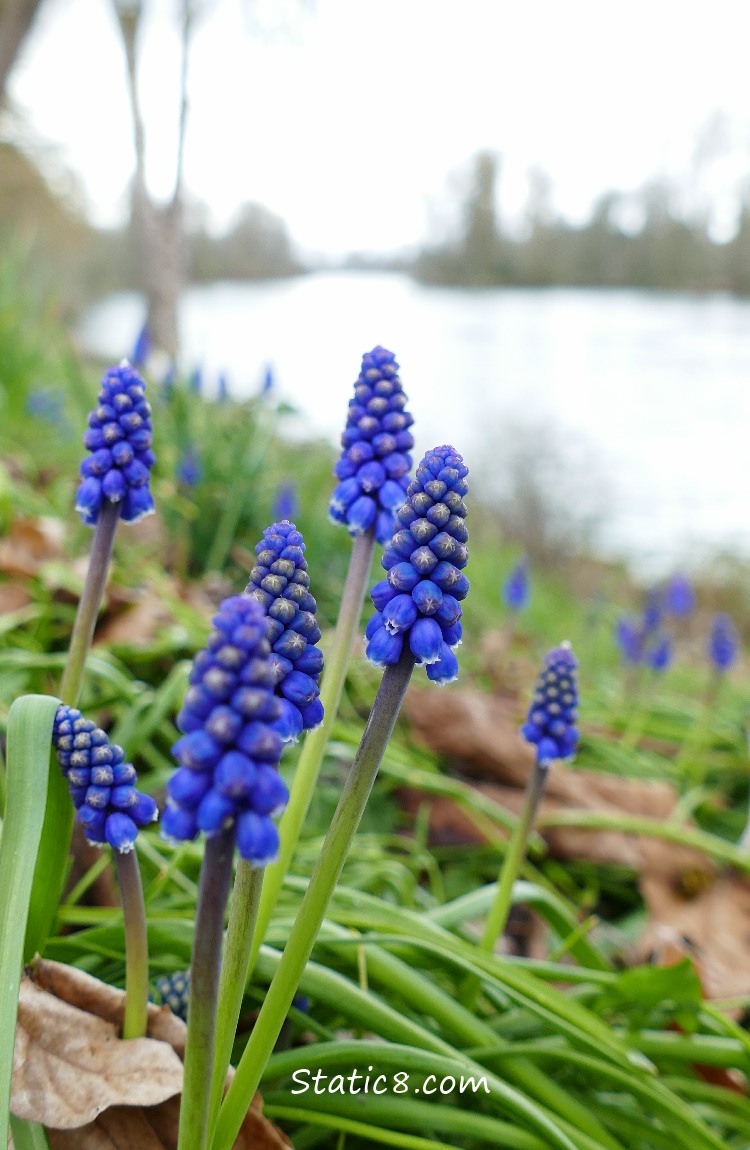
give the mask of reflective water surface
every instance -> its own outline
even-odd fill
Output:
[[[447,440],[460,449],[471,466],[473,455],[486,461],[511,427],[549,425],[575,465],[590,469],[590,485],[610,491],[611,507],[602,535],[603,545],[661,567],[685,562],[719,548],[750,556],[750,303],[723,296],[653,295],[637,292],[580,290],[466,290],[426,287],[396,273],[329,272],[285,281],[213,284],[188,290],[180,311],[187,370],[201,363],[209,389],[223,370],[235,396],[259,389],[267,363],[273,364],[275,387],[300,410],[302,426],[338,438],[362,353],[379,342],[396,351],[416,422],[417,452]],[[128,353],[143,316],[143,302],[133,294],[102,300],[85,318],[80,336],[87,347],[113,359]]]

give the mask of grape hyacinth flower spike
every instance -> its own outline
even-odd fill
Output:
[[[343,453],[334,471],[339,483],[332,494],[329,510],[332,521],[346,525],[351,535],[359,535],[374,527],[377,542],[385,545],[394,530],[394,513],[403,502],[412,463],[410,452],[414,442],[410,429],[414,418],[405,410],[407,398],[403,390],[394,353],[379,346],[363,357],[361,370],[349,407],[346,427],[341,438]]]
[[[235,842],[256,883],[261,869],[276,856],[280,842],[273,816],[284,809],[289,794],[277,769],[283,744],[275,726],[282,706],[274,692],[275,672],[267,637],[267,618],[262,605],[249,595],[237,595],[224,600],[214,618],[206,647],[196,655],[189,679],[190,685],[176,723],[184,735],[172,749],[180,765],[167,784],[168,804],[162,819],[162,835],[177,841],[191,841],[202,831],[207,838],[200,876],[191,975],[183,1099],[178,1140],[178,1148],[207,1147],[215,1050],[222,1061],[225,1045],[216,1028],[225,908],[229,893]]]
[[[527,605],[530,591],[528,568],[528,561],[524,558],[517,563],[503,583],[502,594],[503,600],[508,609],[514,612],[519,612]]]
[[[524,797],[524,804],[510,840],[498,882],[495,897],[486,921],[480,946],[485,953],[492,953],[505,928],[512,900],[513,885],[518,877],[551,763],[557,759],[570,759],[575,752],[578,738],[575,722],[578,697],[576,677],[577,663],[569,643],[565,642],[547,654],[537,682],[527,720],[521,729],[522,736],[536,748],[536,756]],[[473,1007],[478,990],[478,981],[473,979],[468,982],[465,1004]]]
[[[322,718],[306,739],[298,760],[289,804],[283,817],[280,856],[265,875],[250,966],[254,964],[297,845],[315,791],[325,750],[340,702],[371,570],[375,539],[384,544],[392,536],[395,510],[403,503],[411,464],[412,435],[409,429],[413,421],[405,409],[406,402],[393,353],[378,346],[364,357],[342,437],[343,451],[334,471],[339,482],[330,499],[330,518],[335,522],[345,525],[354,539],[333,638],[328,652],[320,697],[309,706],[320,709]],[[297,722],[297,734],[306,724],[306,715],[301,728]],[[313,658],[310,647],[304,657]],[[308,669],[303,673],[314,676],[315,672]]]
[[[683,574],[677,573],[672,578],[667,586],[664,596],[664,603],[666,611],[674,616],[683,617],[690,615],[694,608],[695,602],[695,595],[689,579]]]
[[[575,724],[578,702],[577,679],[577,662],[569,644],[565,642],[549,652],[545,658],[536,686],[527,720],[520,730],[524,739],[536,747],[537,763],[548,765],[556,759],[565,760],[573,757],[577,746],[578,734]]]
[[[708,654],[715,671],[720,675],[726,672],[733,664],[737,658],[739,647],[739,639],[734,625],[730,617],[724,613],[717,613],[714,617],[708,643]]]
[[[264,610],[274,672],[275,692],[279,700],[280,716],[274,725],[284,741],[294,740],[305,730],[313,729],[321,723],[324,711],[319,698],[319,679],[323,666],[323,654],[317,645],[322,634],[315,618],[318,604],[309,590],[310,581],[303,537],[292,522],[284,520],[267,528],[255,549],[257,561],[251,572],[245,593],[260,603]]]
[[[176,971],[171,974],[162,976],[155,980],[154,985],[162,1004],[168,1006],[174,1015],[187,1022],[190,985],[190,970]]]
[[[388,577],[373,587],[371,597],[376,610],[366,629],[368,660],[379,666],[396,665],[406,644],[418,663],[425,664],[428,678],[440,684],[453,681],[458,673],[457,659],[452,649],[461,642],[461,602],[469,590],[469,581],[463,570],[468,561],[465,495],[468,489],[468,468],[453,447],[446,445],[434,449],[426,454],[407,490],[407,497],[397,514],[397,529],[383,555],[382,563]]]
[[[136,789],[137,775],[133,765],[125,761],[125,753],[119,745],[110,743],[107,734],[91,720],[84,718],[78,709],[63,704],[58,708],[55,718],[52,738],[58,762],[67,781],[77,818],[89,841],[101,847],[107,843],[116,851],[127,853],[133,850],[138,829],[158,819],[157,805],[152,798]]]
[[[400,527],[383,557],[389,579],[378,585],[377,611],[370,635],[370,652],[385,667],[369,717],[283,953],[236,1071],[218,1114],[212,1144],[214,1150],[231,1150],[312,952],[395,725],[416,661],[425,663],[433,681],[441,682],[455,677],[455,658],[450,646],[460,640],[460,604],[455,595],[465,596],[469,584],[462,570],[466,560],[466,508],[463,502],[468,471],[456,449],[445,445],[428,452],[409,491],[407,501],[399,510]],[[437,615],[444,600],[453,599],[444,615]],[[394,614],[385,613],[392,602]]]
[[[172,748],[180,765],[167,784],[168,804],[162,819],[162,835],[180,841],[192,841],[200,830],[212,837],[227,827],[233,827],[241,856],[256,866],[265,865],[278,851],[278,835],[271,816],[284,809],[288,793],[277,769],[283,743],[275,728],[281,704],[274,694],[275,673],[266,636],[266,617],[260,604],[246,595],[225,599],[213,621],[214,628],[206,648],[195,657],[188,692],[176,723],[184,735]]]
[[[110,368],[102,378],[97,407],[89,417],[89,427],[84,437],[84,444],[90,453],[81,466],[81,479],[76,498],[76,508],[85,524],[95,526],[103,506],[108,503],[118,505],[120,518],[126,522],[135,522],[154,511],[154,504],[149,485],[150,471],[155,461],[152,444],[151,409],[145,397],[145,383],[126,360],[117,367]]]
[[[152,797],[138,791],[136,771],[132,764],[126,761],[123,749],[116,744],[111,744],[106,733],[74,707],[62,703],[58,708],[53,725],[52,742],[76,812],[76,818],[88,840],[98,846],[109,844],[113,849],[122,902],[125,932],[126,962],[126,991],[123,1037],[133,1038],[145,1035],[148,997],[148,947],[143,889],[134,847],[138,831],[158,818],[157,806]]]

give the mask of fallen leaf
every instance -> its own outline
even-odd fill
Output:
[[[105,621],[97,629],[95,643],[112,645],[143,646],[149,645],[163,628],[174,622],[174,618],[161,597],[155,592],[149,589],[143,593],[138,602],[116,616]]]
[[[654,952],[659,955],[666,946],[688,948],[696,959],[707,998],[732,998],[750,994],[750,878],[731,870],[719,874],[714,882],[692,894],[686,893],[673,869],[649,866],[640,877],[641,889],[649,912],[646,927],[636,949],[635,958],[642,959]]]
[[[182,1065],[178,1055],[167,1043],[147,1038],[120,1041],[112,1023],[65,1002],[37,986],[30,978],[24,978],[21,983],[13,1069],[12,1110],[18,1116],[53,1128],[74,1129],[89,1123],[107,1108],[118,1105],[153,1106],[180,1091],[182,1084]]]
[[[76,1127],[48,1127],[51,1150],[176,1150],[179,1119],[182,1066],[187,1028],[168,1008],[148,1004],[148,1038],[126,1041],[108,1039],[107,1053],[122,1056],[122,1048],[145,1047],[157,1051],[164,1060],[157,1069],[158,1076],[174,1075],[178,1085],[155,1106],[142,1100],[147,1088],[141,1081],[126,1101],[137,1104],[100,1106],[94,1119]],[[85,1029],[98,1024],[109,1037],[120,1030],[124,1011],[124,993],[75,968],[52,961],[37,959],[23,982],[67,1012],[83,1016]],[[263,1116],[261,1095],[256,1093],[234,1145],[234,1150],[288,1150],[292,1145],[288,1138]],[[65,1032],[58,1029],[41,1038],[44,1059],[48,1057],[48,1049],[54,1046],[59,1057],[63,1057],[60,1045],[65,1051]],[[91,1057],[91,1050],[80,1051],[82,1039],[74,1035],[71,1044],[79,1059]],[[12,1110],[24,1118],[16,1104],[17,1081],[14,1069]],[[37,1110],[57,1100],[37,1099],[35,1084],[33,1101]],[[60,1079],[55,1079],[40,1088],[60,1090]],[[42,1013],[58,1009],[45,1001]],[[143,1078],[152,1073],[141,1060]]]
[[[4,583],[0,585],[0,615],[8,614],[20,610],[32,602],[32,597],[25,586],[17,583]]]
[[[65,525],[62,520],[51,517],[28,518],[24,517],[13,520],[8,533],[0,542],[0,570],[12,576],[35,577],[42,564],[49,560],[62,558],[63,552],[63,543],[65,535]]]

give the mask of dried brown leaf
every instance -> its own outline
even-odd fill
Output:
[[[138,602],[113,618],[106,620],[97,630],[95,642],[117,645],[142,646],[150,644],[161,630],[175,620],[161,597],[154,591],[150,589],[143,593]]]
[[[172,1074],[176,1062],[177,1088],[156,1105],[143,1101],[141,1095],[134,1100],[140,1105],[109,1105],[89,1121],[74,1127],[48,1129],[51,1150],[176,1150],[179,1118],[182,1065],[180,1059],[184,1055],[186,1027],[167,1007],[148,1006],[148,1038],[124,1042],[114,1039],[115,1048],[133,1048],[136,1044],[164,1052]],[[56,962],[38,959],[30,970],[33,979],[23,979],[40,995],[104,1028],[110,1036],[121,1028],[124,1009],[124,993],[79,970]],[[285,1135],[263,1117],[261,1095],[256,1093],[233,1150],[288,1150],[292,1145]],[[26,1118],[16,1107],[16,1078],[14,1073],[12,1111]],[[59,1033],[46,1039],[46,1045],[59,1046]],[[145,1077],[152,1072],[141,1062]],[[134,1102],[133,1096],[129,1095],[126,1102]]]
[[[107,1108],[123,1104],[153,1106],[180,1091],[182,1084],[182,1065],[176,1052],[166,1043],[144,1038],[121,1042],[112,1023],[69,1004],[43,990],[28,978],[23,978],[20,990],[13,1073],[12,1108],[17,1116],[57,1128],[71,1129],[85,1125]]]
[[[638,944],[636,957],[642,959],[654,952],[661,954],[666,946],[689,947],[698,965],[707,998],[731,998],[750,994],[750,878],[731,871],[720,874],[713,882],[686,889],[685,876],[653,866],[641,875],[640,884],[649,915],[644,933]]]
[[[4,583],[0,585],[0,615],[11,613],[20,610],[32,601],[32,597],[29,593],[26,587],[18,583]]]
[[[37,574],[42,564],[49,560],[60,558],[63,553],[63,542],[65,534],[65,526],[62,520],[50,517],[20,518],[13,521],[6,537],[0,540],[0,570],[12,576],[32,577]]]

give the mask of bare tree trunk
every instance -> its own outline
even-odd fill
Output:
[[[192,12],[189,0],[183,0],[181,20],[182,28],[182,56],[180,108],[175,186],[170,202],[163,206],[156,203],[147,190],[145,164],[145,129],[137,89],[137,37],[143,10],[141,0],[114,0],[126,52],[136,165],[132,199],[132,218],[138,249],[143,289],[148,299],[148,327],[153,347],[164,352],[174,361],[179,354],[178,303],[185,277],[185,246],[182,189],[184,146],[187,117],[187,66],[192,23]]]
[[[0,106],[5,99],[7,81],[40,6],[42,0],[0,0]]]

